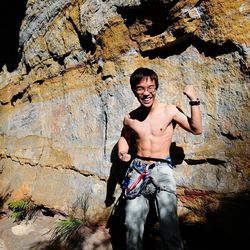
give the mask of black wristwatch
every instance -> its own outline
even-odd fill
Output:
[[[200,99],[199,101],[198,97],[196,101],[191,101],[189,102],[190,106],[195,106],[200,105]]]

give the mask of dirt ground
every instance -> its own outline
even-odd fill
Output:
[[[23,221],[19,224],[12,221],[12,219],[7,216],[3,216],[0,220],[0,250],[42,250],[57,249],[59,250],[74,249],[95,250],[93,249],[104,250],[111,250],[110,237],[106,228],[102,226],[97,227],[93,228],[85,228],[83,234],[84,232],[84,237],[78,239],[77,242],[67,242],[53,241],[51,236],[55,227],[55,222],[61,219],[66,219],[60,215],[50,216],[45,216],[40,214],[29,221]]]

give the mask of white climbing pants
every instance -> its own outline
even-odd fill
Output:
[[[125,210],[126,214],[125,221],[127,229],[126,237],[127,249],[130,250],[143,250],[143,239],[144,227],[149,209],[149,199],[153,198],[155,205],[157,214],[159,218],[162,250],[181,250],[183,247],[179,231],[177,212],[177,202],[176,195],[172,193],[176,191],[176,183],[173,174],[172,166],[168,163],[156,162],[154,167],[151,171],[151,175],[159,187],[164,189],[160,191],[151,183],[143,190],[142,194],[134,199],[126,201],[126,205]],[[138,163],[139,159],[135,159],[131,164]],[[173,192],[163,191],[165,190],[170,190]]]

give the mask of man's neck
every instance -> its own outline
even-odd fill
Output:
[[[141,104],[140,109],[143,113],[144,112],[150,113],[150,111],[153,111],[156,106],[157,106],[159,102],[156,100],[155,100],[153,104],[151,105],[153,106],[147,107],[146,107],[142,105]]]
[[[149,114],[151,112],[152,112],[157,104],[157,101],[155,101],[152,106],[148,107],[146,107],[142,105],[139,107],[139,114],[140,120],[145,120]]]

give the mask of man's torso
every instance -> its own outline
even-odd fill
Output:
[[[162,103],[158,103],[154,107],[148,114],[142,115],[139,108],[131,112],[129,116],[126,120],[127,126],[134,132],[136,136],[136,140],[137,154],[140,156],[164,158],[169,155],[169,150],[171,143],[174,129],[172,121],[173,119],[173,115],[170,105],[160,104]]]

